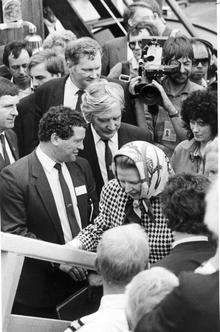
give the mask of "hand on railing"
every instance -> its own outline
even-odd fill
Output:
[[[85,269],[81,267],[73,266],[75,265],[64,264],[60,264],[59,268],[64,272],[68,273],[72,278],[75,281],[82,281],[86,280],[88,275],[88,271]]]

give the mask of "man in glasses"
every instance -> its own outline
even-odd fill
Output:
[[[205,87],[207,87],[207,75],[210,64],[211,56],[211,52],[203,42],[199,40],[192,40],[193,53],[194,57],[192,61],[192,71],[190,79],[194,82]]]
[[[168,157],[171,157],[175,147],[178,143],[186,138],[186,130],[185,130],[180,116],[180,112],[182,103],[188,96],[192,92],[203,88],[199,85],[190,81],[190,77],[192,69],[193,51],[190,40],[185,36],[178,36],[176,37],[170,37],[164,44],[162,54],[162,60],[165,65],[178,65],[179,67],[178,71],[174,73],[171,73],[162,80],[161,84],[154,80],[153,83],[159,90],[161,97],[160,105],[148,106],[147,119],[148,125],[153,126],[154,136],[154,142],[166,153]]]
[[[18,87],[19,91],[19,99],[23,98],[31,93],[31,79],[29,75],[27,70],[31,55],[32,55],[32,51],[30,50],[25,42],[20,42],[14,41],[7,44],[4,49],[3,56],[3,63],[9,70],[12,77],[13,83]]]

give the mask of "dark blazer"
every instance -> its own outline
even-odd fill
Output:
[[[84,150],[80,151],[79,155],[84,158],[87,159],[92,169],[93,175],[95,179],[96,183],[96,188],[98,196],[100,196],[101,190],[104,184],[99,165],[98,161],[98,157],[96,151],[93,136],[91,129],[91,126],[87,126],[86,133],[84,141]],[[150,138],[146,131],[142,129],[122,122],[120,127],[118,131],[118,145],[120,149],[124,144],[136,140],[146,141],[150,141]]]
[[[53,196],[46,176],[40,163],[34,151],[3,170],[0,177],[0,195],[2,214],[2,231],[24,236],[35,238],[54,243],[60,244],[64,244],[64,237],[60,221]],[[53,269],[50,263],[26,258],[23,268],[16,297],[17,302],[36,307],[52,306],[61,302],[74,291],[74,284],[69,276],[58,269]],[[83,228],[88,225],[91,209],[91,202],[93,202],[95,214],[97,214],[97,198],[95,190],[95,185],[90,167],[88,163],[85,159],[79,157],[75,162],[66,163],[75,187],[86,185],[87,193],[77,196],[77,201]]]
[[[9,129],[5,131],[5,135],[10,148],[13,156],[15,159],[16,161],[19,157],[19,154],[17,142],[17,138],[15,132],[11,129]],[[0,171],[4,168],[5,162],[4,164],[4,160],[1,154],[0,155]]]
[[[191,242],[182,243],[176,246],[170,251],[169,255],[165,257],[161,260],[157,261],[153,266],[158,266],[163,267],[173,272],[177,275],[183,271],[194,271],[198,267],[204,262],[214,256],[216,248],[209,242],[205,241]]]
[[[15,120],[15,124],[14,129],[17,136],[19,153],[20,157],[22,157],[32,152],[38,143],[38,138],[37,134],[38,130],[38,125],[35,129],[36,122],[35,121],[35,117],[37,106],[35,102],[35,94],[33,93],[21,99],[17,105],[18,115]]]
[[[208,275],[205,275],[188,272],[183,272],[179,277],[180,286],[176,288],[152,311],[144,316],[140,321],[135,329],[135,332],[212,332],[216,332],[220,330],[219,321],[219,272]]]
[[[125,37],[121,37],[115,38],[105,43],[102,48],[103,49],[102,64],[102,74],[106,76],[108,75],[112,67],[119,62],[122,62],[127,60],[127,36],[123,36]]]

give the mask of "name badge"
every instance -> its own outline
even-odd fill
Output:
[[[87,193],[87,190],[85,185],[80,186],[76,187],[75,188],[75,192],[77,196],[79,196]]]

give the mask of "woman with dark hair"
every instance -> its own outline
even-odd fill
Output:
[[[188,131],[188,140],[183,141],[177,145],[171,158],[171,164],[176,174],[184,172],[204,174],[205,170],[205,148],[208,142],[212,141],[217,135],[218,126],[217,115],[217,95],[215,91],[208,90],[199,90],[194,92],[183,102],[181,114],[183,122],[185,123],[185,127]]]

